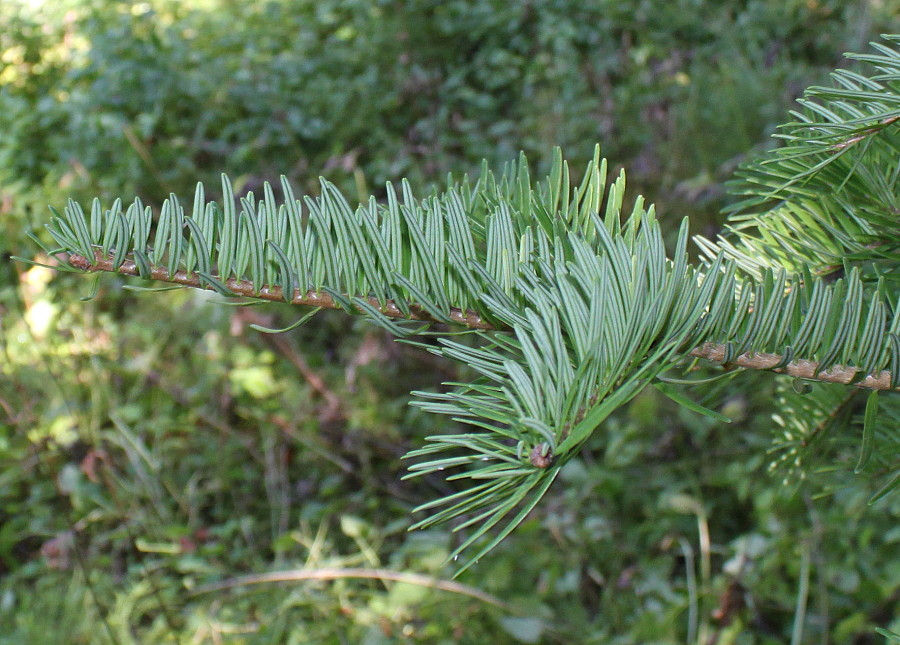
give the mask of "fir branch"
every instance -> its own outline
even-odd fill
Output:
[[[852,265],[862,267],[864,279],[875,283],[881,276],[897,272],[900,261],[898,214],[900,210],[900,72],[900,36],[885,36],[886,44],[872,43],[878,54],[846,55],[868,65],[867,75],[847,70],[833,72],[834,87],[811,87],[799,102],[804,110],[791,112],[795,120],[780,127],[775,137],[785,144],[741,166],[729,187],[729,192],[742,198],[727,208],[729,215],[725,230],[714,243],[697,239],[711,259],[723,251],[750,274],[758,277],[764,267],[783,267],[795,272],[807,265],[813,274],[828,274]]]
[[[807,380],[853,385],[859,388],[900,391],[900,386],[892,385],[891,371],[885,370],[860,377],[860,370],[851,366],[832,366],[823,371],[815,361],[800,359],[785,363],[784,356],[772,353],[746,352],[728,360],[728,366],[747,369],[772,371]],[[139,277],[140,273],[134,262],[126,260],[116,269],[114,259],[102,257],[102,253],[98,250],[92,263],[79,254],[70,254],[63,259],[74,267],[88,272],[101,271]],[[281,286],[263,286],[258,288],[248,281],[231,278],[223,282],[232,295],[278,302],[286,302]],[[408,305],[409,313],[405,314],[394,302],[388,300],[382,305],[373,297],[368,297],[369,304],[385,315],[391,318],[435,323],[439,321],[414,304]],[[188,274],[182,270],[172,274],[164,266],[151,269],[151,279],[187,287],[215,290],[209,282],[205,282],[197,273]],[[476,311],[451,308],[448,315],[454,324],[481,331],[510,331],[509,327],[487,323]],[[296,288],[293,296],[288,302],[294,305],[338,309],[343,307],[330,295],[312,290],[303,293]],[[690,356],[722,364],[726,362],[727,350],[725,344],[708,342],[688,352]],[[358,313],[367,313],[360,308]]]
[[[856,269],[834,283],[765,270],[750,279],[721,253],[706,267],[689,263],[687,219],[683,220],[674,250],[668,253],[655,211],[638,196],[629,214],[623,213],[625,173],[608,186],[598,147],[580,185],[573,186],[559,149],[547,180],[533,185],[524,156],[498,179],[487,168],[473,186],[467,178],[418,201],[406,181],[401,184],[401,198],[389,183],[384,205],[371,198],[354,209],[338,189],[323,179],[320,196],[296,199],[284,178],[281,204],[267,183],[259,201],[250,193],[237,201],[225,176],[222,202],[207,202],[203,186],[198,184],[190,216],[173,195],[163,205],[158,219],[137,199],[126,210],[119,199],[107,210],[95,199],[88,216],[74,200],[46,226],[57,245],[47,253],[68,259],[68,268],[110,271],[233,295],[358,313],[407,340],[416,324],[463,325],[482,333],[482,344],[459,343],[449,334],[422,348],[468,367],[480,376],[450,392],[415,392],[417,406],[475,427],[473,432],[428,437],[426,446],[407,455],[417,459],[408,476],[440,474],[469,486],[417,509],[430,514],[414,526],[419,528],[462,519],[455,530],[473,529],[454,555],[489,537],[460,573],[512,531],[536,505],[565,465],[609,416],[690,353],[740,367],[789,370],[801,376],[852,381],[842,365],[875,375],[859,381],[867,388],[889,381],[900,365],[900,308],[887,289],[866,289]]]

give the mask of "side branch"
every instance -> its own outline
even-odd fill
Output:
[[[840,151],[879,132],[888,126],[899,121],[900,121],[900,116],[893,116],[884,119],[878,124],[862,131],[844,141],[836,143],[829,148],[833,151]]]
[[[768,370],[789,375],[793,377],[823,382],[836,383],[870,389],[900,391],[900,387],[891,387],[891,372],[884,370],[877,374],[870,374],[854,382],[860,370],[853,367],[835,366],[817,374],[818,363],[803,359],[797,359],[781,367],[776,367],[783,362],[783,356],[766,353],[746,353],[732,359],[729,365],[745,369]],[[139,270],[133,261],[125,260],[118,269],[114,269],[114,260],[105,257],[98,251],[93,261],[76,254],[71,254],[66,258],[69,264],[84,271],[105,271],[140,277]],[[286,302],[281,287],[261,286],[258,291],[251,282],[232,278],[225,281],[224,285],[234,295],[280,302]],[[151,279],[195,288],[213,290],[211,286],[204,283],[197,274],[179,271],[171,275],[166,268],[156,267],[151,270]],[[383,307],[375,297],[366,297],[368,302],[387,316],[393,318],[435,322],[428,313],[415,305],[410,305],[410,314],[406,315],[389,299]],[[305,292],[296,289],[290,301],[293,305],[340,309],[340,305],[329,295],[312,290]],[[448,315],[454,323],[473,329],[489,331],[498,328],[483,320],[475,311],[452,308]],[[717,343],[705,343],[690,352],[691,356],[723,364],[725,356],[725,346]]]

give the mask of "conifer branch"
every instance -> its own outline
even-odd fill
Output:
[[[750,275],[758,277],[765,267],[784,267],[793,272],[807,266],[813,274],[823,275],[852,266],[860,267],[865,281],[875,283],[881,276],[896,273],[900,254],[897,239],[900,131],[900,35],[888,35],[885,43],[871,43],[878,53],[846,55],[869,65],[866,75],[845,68],[833,72],[834,87],[810,87],[799,102],[803,110],[791,112],[795,119],[781,126],[775,136],[785,144],[741,166],[728,191],[742,198],[728,207],[730,214],[724,231],[714,243],[698,240],[712,258],[722,251]]]
[[[829,383],[836,383],[877,390],[900,390],[899,386],[891,386],[891,371],[883,370],[860,378],[860,370],[851,366],[836,365],[820,372],[818,362],[802,359],[795,359],[785,364],[784,356],[778,354],[746,352],[730,360],[727,365],[744,369],[768,370],[798,378]],[[76,268],[92,272],[101,271],[139,277],[139,269],[133,261],[127,259],[116,269],[114,259],[104,258],[98,249],[92,262],[79,254],[70,254],[63,259]],[[233,295],[279,302],[287,302],[281,287],[264,285],[258,288],[249,281],[230,278],[223,283]],[[189,274],[182,270],[172,274],[164,267],[155,267],[150,271],[153,280],[194,288],[209,289],[214,288],[196,273]],[[440,322],[416,305],[409,305],[409,315],[404,314],[394,302],[387,300],[383,306],[372,296],[366,301],[390,318],[429,322]],[[337,309],[343,308],[330,294],[310,290],[304,293],[296,288],[289,304],[295,305]],[[454,323],[472,329],[487,331],[508,329],[488,323],[477,312],[451,307],[448,316]],[[707,342],[689,352],[690,356],[718,363],[725,363],[726,348],[723,343]]]

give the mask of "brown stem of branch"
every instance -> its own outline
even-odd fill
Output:
[[[837,383],[872,389],[900,391],[900,387],[891,387],[891,374],[886,369],[877,374],[870,374],[857,381],[859,369],[852,367],[834,366],[827,370],[817,373],[818,363],[803,359],[797,359],[782,367],[777,367],[784,359],[780,355],[764,353],[746,353],[732,359],[730,365],[746,369],[769,370],[799,378],[824,382]],[[101,271],[116,272],[124,275],[139,276],[139,272],[133,261],[125,260],[118,269],[114,269],[114,259],[104,258],[98,250],[93,262],[79,255],[70,254],[67,258],[69,264],[85,271]],[[273,301],[285,302],[281,287],[262,286],[258,292],[252,283],[231,278],[224,282],[229,291],[236,295]],[[202,284],[199,275],[179,271],[170,276],[167,268],[152,268],[151,275],[152,279],[190,287],[213,290],[209,285]],[[367,302],[391,318],[433,321],[427,312],[414,305],[410,305],[410,315],[404,315],[396,304],[388,300],[383,308],[374,297],[367,297]],[[290,303],[296,305],[330,308],[341,308],[328,294],[311,291],[304,293],[296,289]],[[475,311],[455,309],[450,310],[449,317],[454,323],[474,329],[493,330],[498,329],[482,319]],[[725,346],[717,343],[706,343],[690,352],[691,356],[720,363],[724,362]]]
[[[140,273],[134,262],[126,259],[118,269],[114,268],[115,260],[103,257],[98,250],[93,262],[78,254],[70,254],[67,259],[69,264],[84,271],[104,271],[139,277]],[[282,289],[277,286],[264,285],[257,290],[251,282],[230,278],[223,283],[233,295],[286,303]],[[151,271],[151,279],[195,288],[213,290],[211,286],[202,283],[201,278],[195,273],[189,274],[184,271],[178,271],[171,275],[165,267],[153,267]],[[304,293],[296,289],[289,303],[295,305],[336,309],[341,308],[330,295],[311,290]],[[390,300],[383,308],[375,297],[366,297],[368,302],[387,316],[392,318],[427,321],[434,321],[430,315],[415,305],[410,306],[410,314],[406,315]],[[474,312],[452,309],[449,316],[454,323],[475,329],[490,330],[494,328]]]
[[[733,359],[729,364],[746,369],[768,370],[789,375],[793,377],[832,383],[850,384],[863,388],[884,390],[899,389],[890,387],[891,374],[886,369],[877,374],[871,374],[856,382],[853,382],[860,370],[853,367],[834,366],[828,370],[817,373],[818,363],[803,359],[797,359],[780,368],[776,368],[783,360],[783,356],[767,353],[745,353]],[[725,346],[714,343],[706,343],[690,352],[692,356],[720,363],[724,362]]]

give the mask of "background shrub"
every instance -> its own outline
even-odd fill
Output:
[[[99,283],[100,297],[85,304],[89,281],[5,262],[0,282],[0,643],[94,642],[531,642],[668,643],[686,640],[691,606],[712,642],[777,643],[790,637],[805,562],[812,567],[805,642],[876,642],[871,631],[898,615],[897,500],[869,509],[864,485],[812,472],[813,482],[781,484],[782,472],[767,472],[775,386],[767,375],[709,389],[705,401],[735,419],[727,431],[703,417],[689,416],[650,390],[615,415],[524,526],[460,580],[514,606],[513,612],[465,595],[347,577],[285,586],[251,585],[239,575],[304,567],[381,568],[449,577],[443,560],[459,537],[443,531],[406,534],[410,508],[434,496],[441,481],[399,482],[402,453],[444,427],[406,405],[407,393],[459,378],[426,356],[395,344],[361,322],[327,314],[287,336],[262,337],[247,329],[252,322],[288,323],[295,312],[276,305],[261,310],[215,306],[207,293],[133,294],[109,276]],[[295,186],[314,191],[321,173],[353,193],[379,195],[384,181],[406,176],[422,191],[449,173],[474,172],[483,157],[496,166],[524,151],[540,166],[557,144],[573,159],[586,158],[597,140],[612,163],[628,168],[632,195],[643,191],[671,222],[688,213],[709,233],[725,200],[721,183],[747,154],[762,147],[794,98],[880,31],[896,30],[897,1],[695,0],[476,2],[326,0],[317,2],[6,0],[0,7],[0,253],[33,254],[24,232],[65,198],[137,194],[156,204],[171,191],[186,197],[199,179],[215,189],[219,172],[229,172],[240,193],[286,173]],[[203,584],[231,579],[234,589],[194,594]],[[711,550],[699,548],[703,531],[710,532]]]

